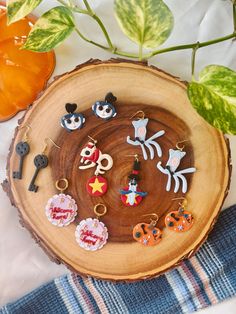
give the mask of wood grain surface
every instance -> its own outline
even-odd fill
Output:
[[[145,64],[118,59],[112,59],[107,61],[91,60],[79,66],[73,71],[57,78],[28,111],[21,122],[21,126],[28,124],[33,129],[29,132],[31,151],[25,161],[22,181],[12,180],[12,171],[18,166],[18,158],[14,150],[15,144],[22,139],[24,131],[18,128],[10,150],[8,162],[8,177],[3,185],[13,203],[18,209],[23,223],[30,231],[33,236],[52,258],[67,265],[72,270],[82,274],[104,279],[133,281],[153,277],[176,265],[184,258],[191,256],[205,239],[212,228],[218,215],[228,191],[230,179],[230,151],[224,136],[205,122],[195,111],[189,103],[186,93],[186,84],[158,69]],[[144,161],[141,157],[140,188],[149,193],[138,207],[125,207],[120,200],[119,189],[128,184],[128,176],[132,169],[133,159],[129,154],[141,153],[141,149],[125,143],[127,135],[134,136],[134,131],[130,117],[138,110],[143,110],[149,119],[147,137],[162,129],[167,133],[158,140],[163,150],[162,164],[166,164],[169,149],[175,147],[177,141],[187,140],[185,150],[187,154],[182,161],[180,169],[195,166],[198,172],[186,175],[189,185],[189,190],[186,196],[188,200],[188,210],[194,215],[195,223],[191,230],[183,234],[174,233],[164,228],[165,213],[178,208],[178,201],[172,201],[174,197],[182,196],[181,191],[177,194],[165,191],[166,177],[155,168],[159,159],[156,155],[154,160]],[[87,179],[93,175],[94,169],[78,170],[81,149],[88,141],[88,134],[98,140],[98,148],[112,156],[114,161],[113,168],[104,175],[108,180],[109,190],[103,197],[92,197],[87,194],[85,186]],[[78,246],[74,236],[75,228],[81,219],[94,216],[92,207],[99,202],[106,203],[109,212],[101,219],[108,226],[109,236],[108,244],[97,252],[86,252]],[[66,177],[70,184],[67,193],[73,196],[77,202],[79,209],[78,217],[69,227],[57,228],[49,223],[45,215],[45,206],[49,198],[56,193],[55,181],[61,177]],[[144,247],[132,240],[132,227],[139,222],[149,222],[149,218],[141,216],[149,213],[157,213],[161,218],[157,226],[163,229],[163,238],[160,244],[154,247]],[[28,186],[34,171],[33,160],[35,154],[40,153],[44,145],[43,140],[49,136],[62,148],[49,147],[49,166],[41,172],[38,178],[39,192],[33,193],[28,191]],[[84,113],[86,120],[84,128],[77,132],[69,133],[60,127],[60,117],[65,114],[65,102],[78,103],[79,111]],[[104,99],[105,94],[111,90],[118,99],[116,105],[118,115],[110,121],[101,120],[92,115],[91,106],[96,100]]]

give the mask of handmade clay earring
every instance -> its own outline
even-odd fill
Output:
[[[29,153],[30,149],[30,147],[28,143],[28,133],[31,128],[31,127],[27,125],[22,127],[19,129],[27,128],[27,129],[22,140],[16,145],[15,150],[17,154],[20,158],[18,171],[14,171],[12,175],[13,179],[22,179],[23,163],[25,156]]]
[[[83,126],[85,122],[85,118],[84,118],[83,114],[74,112],[77,108],[77,104],[73,103],[66,103],[65,108],[67,112],[61,119],[61,126],[70,132],[81,129]]]
[[[96,101],[95,103],[92,107],[92,109],[95,115],[100,118],[106,120],[108,120],[116,116],[116,110],[113,104],[117,99],[110,91],[105,97],[105,101]]]
[[[132,125],[134,126],[135,132],[135,138],[131,139],[129,135],[127,138],[127,143],[128,143],[135,146],[141,146],[142,151],[144,160],[145,159],[146,161],[148,158],[145,146],[146,146],[150,153],[150,159],[154,159],[154,150],[152,146],[152,145],[156,148],[157,154],[160,158],[162,155],[162,151],[160,145],[156,142],[153,140],[160,137],[165,134],[165,133],[164,129],[159,131],[153,135],[148,139],[146,139],[146,137],[147,129],[146,129],[148,122],[149,118],[145,118],[145,115],[143,111],[137,111],[131,118],[135,117],[137,114],[141,114],[143,116],[137,120],[132,121]]]
[[[107,242],[108,236],[108,231],[106,226],[100,220],[99,222],[99,217],[103,216],[107,213],[107,209],[105,205],[100,203],[94,206],[94,212],[97,217],[98,218],[88,218],[84,220],[82,220],[76,228],[75,234],[76,240],[81,248],[82,248],[89,251],[95,251],[102,248]],[[98,212],[98,208],[101,207],[102,211]]]
[[[45,208],[45,213],[49,221],[54,225],[58,227],[63,227],[68,225],[72,222],[73,222],[77,214],[77,206],[75,200],[69,195],[67,195],[63,193],[68,187],[68,180],[64,178],[57,180],[55,184],[57,190],[60,191],[60,194],[56,194],[51,198],[49,199]],[[64,184],[64,186],[63,187],[60,185]]]
[[[184,232],[189,230],[192,226],[194,221],[191,213],[185,210],[185,209],[187,205],[187,201],[185,198],[181,197],[182,198],[174,198],[173,200],[183,199],[183,202],[178,204],[181,205],[177,211],[172,211],[166,215],[165,220],[165,224],[167,228],[176,232]]]
[[[129,180],[129,184],[121,190],[120,189],[121,199],[124,205],[129,206],[137,206],[147,194],[147,192],[143,192],[139,189],[138,185],[138,181],[140,180],[139,174],[140,166],[140,162],[138,159],[138,155],[134,155],[135,159],[132,173],[128,176]]]
[[[28,191],[35,192],[37,192],[39,187],[35,183],[35,181],[37,177],[40,170],[41,169],[46,168],[48,165],[48,158],[46,154],[45,153],[48,147],[47,140],[50,140],[55,147],[60,148],[51,138],[45,138],[44,143],[45,141],[45,145],[41,154],[36,155],[34,159],[34,164],[36,168],[35,172],[30,183],[29,188],[28,186]]]
[[[92,138],[89,135],[88,137],[93,141],[88,143],[82,150],[80,156],[82,157],[80,161],[83,165],[79,166],[79,169],[83,169],[81,170],[87,169],[92,167],[96,167],[95,174],[95,175],[90,178],[87,183],[86,187],[89,194],[93,196],[100,196],[106,193],[108,187],[107,180],[99,174],[104,174],[106,170],[107,171],[111,169],[113,165],[113,160],[111,156],[107,154],[103,154],[96,146],[97,141]],[[106,160],[106,166],[105,166],[101,163]]]
[[[156,218],[151,220],[149,224],[145,223],[140,223],[136,225],[133,229],[133,237],[136,241],[145,246],[154,246],[160,243],[160,242],[162,238],[162,231],[158,228],[156,226],[157,222],[159,218],[157,214],[153,213],[154,214],[143,215],[146,216],[151,216]]]
[[[169,152],[169,158],[168,160],[165,168],[163,168],[160,160],[157,164],[157,167],[160,171],[168,176],[167,184],[166,187],[166,191],[170,191],[171,187],[171,180],[173,176],[173,178],[175,182],[174,193],[177,193],[179,189],[180,185],[180,179],[182,182],[182,193],[186,193],[188,188],[187,181],[184,175],[184,174],[196,172],[196,168],[193,167],[184,169],[177,171],[176,171],[180,164],[181,159],[186,155],[186,152],[184,151],[183,150],[185,146],[180,147],[179,144],[180,144],[186,141],[181,141],[176,144],[176,149],[170,149]]]

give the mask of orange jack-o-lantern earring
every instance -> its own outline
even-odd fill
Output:
[[[146,216],[150,216],[154,218],[153,220],[151,217],[151,220],[149,224],[145,223],[140,223],[136,225],[133,229],[133,237],[136,241],[145,246],[154,246],[160,243],[160,242],[162,238],[162,231],[158,228],[156,226],[157,222],[159,218],[157,214],[153,213],[154,214],[143,215]]]
[[[184,201],[181,203],[179,203],[180,207],[177,211],[172,211],[166,215],[165,219],[165,224],[167,228],[176,232],[185,232],[189,230],[192,226],[194,221],[192,214],[186,210],[187,203],[187,199],[186,199],[182,197],[180,198],[175,198],[172,200],[176,200],[181,199]]]

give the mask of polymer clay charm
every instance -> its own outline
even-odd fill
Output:
[[[137,156],[136,154],[132,173],[128,176],[129,180],[129,182],[128,186],[123,188],[120,192],[121,196],[121,200],[125,206],[137,206],[147,194],[147,192],[143,192],[139,189],[138,184],[139,179],[140,181],[139,173],[140,167],[140,163]]]
[[[162,238],[162,232],[158,227],[157,229],[156,224],[158,220],[158,216],[155,214],[150,214],[156,217],[155,221],[151,219],[151,221],[149,224],[145,223],[140,223],[136,225],[133,229],[133,236],[134,240],[145,246],[154,246],[160,243],[160,242]],[[149,215],[144,215],[147,216]]]
[[[79,166],[79,169],[83,169],[82,170],[94,167],[96,167],[95,172],[95,176],[91,177],[88,181],[86,186],[88,193],[92,196],[100,196],[106,193],[108,186],[107,181],[104,177],[100,175],[111,169],[113,165],[113,160],[111,156],[107,154],[103,154],[96,146],[97,141],[89,137],[92,141],[87,144],[82,150],[80,156],[82,157],[80,161],[83,165]],[[103,164],[106,163],[106,166]]]
[[[77,108],[77,104],[73,103],[66,103],[65,108],[68,113],[61,118],[61,126],[70,132],[81,129],[83,126],[85,122],[85,118],[84,118],[83,114],[74,112]]]
[[[194,221],[193,217],[191,213],[185,210],[185,207],[187,203],[186,199],[181,205],[177,211],[172,211],[166,215],[165,220],[165,224],[167,228],[176,232],[180,232],[180,233],[188,231],[192,226],[194,222]]]
[[[116,110],[113,104],[117,99],[110,91],[105,97],[105,101],[96,101],[94,105],[93,104],[92,109],[95,115],[100,118],[106,120],[108,120],[116,116]]]
[[[68,187],[68,183],[67,179],[64,178],[59,180],[55,183],[56,187],[60,192],[60,194],[57,194],[53,196],[53,197],[49,199],[45,208],[45,213],[49,221],[55,226],[59,227],[63,227],[68,225],[75,220],[75,218],[77,214],[77,208],[78,210],[75,200],[69,195],[67,195],[63,193]],[[64,187],[60,187],[61,183],[65,183]]]
[[[12,179],[17,179],[21,180],[22,179],[23,165],[24,159],[26,155],[30,152],[30,147],[28,143],[28,139],[27,134],[30,128],[31,127],[27,125],[25,126],[20,128],[20,129],[27,128],[27,130],[25,133],[23,140],[16,144],[15,151],[17,155],[18,155],[20,159],[19,163],[19,167],[17,171],[13,171],[12,177],[14,178]]]
[[[157,154],[160,158],[162,155],[162,151],[160,145],[155,141],[154,140],[160,137],[165,134],[165,130],[161,130],[157,132],[149,138],[147,140],[146,138],[147,128],[146,130],[149,119],[144,117],[146,116],[145,115],[143,111],[138,111],[133,117],[137,114],[141,113],[142,114],[142,118],[141,119],[132,121],[132,125],[134,126],[135,132],[135,136],[133,140],[129,135],[127,138],[127,143],[136,146],[140,146],[142,150],[143,156],[143,157],[146,161],[148,158],[147,152],[146,151],[146,147],[149,151],[150,155],[150,159],[154,159],[154,150],[152,146],[156,147]]]
[[[76,228],[75,234],[76,240],[80,247],[88,251],[95,251],[102,248],[107,242],[108,236],[108,232],[107,228],[98,218],[103,216],[106,214],[107,210],[106,206],[103,204],[97,204],[94,208],[94,213],[96,214],[97,218],[89,218],[82,220]],[[99,206],[100,207],[104,208],[102,212],[98,212],[98,210]]]
[[[180,164],[181,159],[187,154],[183,151],[184,147],[179,147],[178,142],[176,146],[177,149],[170,149],[169,152],[169,158],[164,169],[161,164],[161,161],[158,162],[157,167],[160,171],[168,176],[166,188],[166,191],[170,191],[171,187],[171,179],[173,178],[175,183],[174,192],[175,193],[177,193],[180,187],[180,180],[182,183],[182,193],[186,193],[188,188],[187,181],[184,175],[185,174],[192,173],[196,171],[196,168],[192,167],[176,171]]]

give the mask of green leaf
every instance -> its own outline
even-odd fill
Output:
[[[44,14],[42,16],[36,23],[29,34],[26,42],[23,47],[23,49],[39,52],[45,52],[49,51],[55,47],[71,34],[75,27],[74,18],[71,12],[68,8],[62,6],[58,6],[50,10]]]
[[[193,106],[202,117],[212,125],[225,133],[236,135],[236,73],[227,67],[216,65],[209,65],[200,73],[198,82],[191,82],[188,86],[188,96]]]
[[[7,3],[7,8],[8,24],[14,23],[15,22],[23,18],[34,10],[42,1],[43,0],[8,0]]]
[[[120,26],[122,30],[131,40],[135,42],[141,46],[148,48],[154,48],[162,44],[169,36],[173,28],[174,24],[174,18],[172,13],[165,3],[161,0],[115,0],[115,9],[116,17]]]

